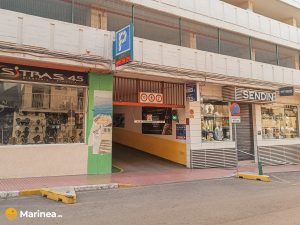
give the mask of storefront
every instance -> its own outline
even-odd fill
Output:
[[[87,148],[85,144],[86,130],[87,84],[88,77],[86,73],[60,70],[13,64],[1,63],[0,66],[0,156],[1,178],[60,175],[81,174],[86,174],[87,170]]]
[[[86,74],[73,72],[9,64],[1,64],[0,97],[0,142],[1,146],[12,145],[57,144],[84,143],[85,131],[85,115],[87,76]]]
[[[189,107],[194,115],[190,115],[191,127],[191,167],[195,168],[218,167],[231,167],[236,165],[237,161],[248,160],[257,160],[258,158],[266,164],[285,164],[300,163],[299,126],[299,109],[298,111],[300,97],[295,95],[294,96],[284,97],[279,96],[278,91],[272,90],[265,90],[240,87],[210,85],[198,86],[200,101],[189,102]],[[234,130],[230,121],[229,105],[233,102],[238,102],[241,109],[241,123],[237,125],[237,142],[238,154],[235,150]]]
[[[271,104],[259,105],[255,107],[257,118],[256,124],[257,128],[257,146],[260,160],[269,165],[288,164],[300,164],[300,152],[299,123],[299,108],[300,96],[294,95],[295,96],[283,97],[278,96],[275,103]]]

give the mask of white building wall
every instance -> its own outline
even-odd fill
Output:
[[[50,145],[6,146],[0,146],[0,179],[9,178],[35,177],[46,176],[57,176],[70,175],[87,174],[87,145],[83,144],[58,144],[56,145]]]

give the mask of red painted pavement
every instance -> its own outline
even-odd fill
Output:
[[[5,179],[0,179],[0,191],[8,191],[47,187],[70,186],[74,186],[94,184],[119,183],[123,183],[137,185],[149,185],[167,183],[190,181],[208,179],[222,178],[235,175],[236,169],[222,169],[218,168],[206,169],[197,169],[175,168],[174,169],[166,170],[159,172],[148,171],[136,172],[131,172],[117,173],[105,175],[84,175],[68,176],[46,177],[25,178]],[[267,173],[279,172],[300,171],[300,165],[285,165],[281,166],[268,166],[264,167],[264,172]],[[239,167],[239,171],[257,172],[257,169],[255,165],[247,165]]]

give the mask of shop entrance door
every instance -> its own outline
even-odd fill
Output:
[[[238,159],[239,161],[246,160],[254,160],[254,155],[253,157],[254,151],[254,144],[253,127],[252,106],[252,104],[242,103],[240,105],[239,103],[241,110],[241,123],[237,125],[237,146],[238,150],[240,150],[238,153]]]

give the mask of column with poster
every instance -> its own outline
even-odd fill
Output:
[[[88,152],[88,174],[100,174],[111,173],[112,169],[112,101],[112,97],[113,79],[111,74],[105,74],[89,73],[88,108],[87,132]]]

